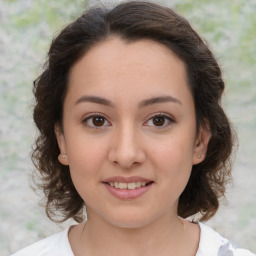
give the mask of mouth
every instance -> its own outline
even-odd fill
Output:
[[[140,177],[125,177],[115,176],[117,177],[112,177],[104,181],[103,182],[103,183],[107,189],[111,194],[119,199],[125,200],[138,198],[139,197],[151,189],[153,184],[154,184],[154,181],[150,180]]]
[[[153,183],[153,181],[149,182],[142,181],[144,182],[142,182],[138,181],[136,182],[131,182],[127,183],[123,182],[103,182],[106,184],[114,188],[122,190],[128,190],[126,189],[131,190],[136,189],[147,186]]]

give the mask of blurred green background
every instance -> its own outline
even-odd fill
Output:
[[[44,62],[52,38],[69,22],[79,15],[90,3],[79,0],[54,0],[50,1],[38,0],[1,0],[0,5],[0,131],[0,255],[5,256],[39,239],[56,232],[62,228],[49,222],[44,215],[44,210],[37,205],[40,195],[36,195],[30,187],[30,175],[32,168],[29,155],[36,132],[32,122],[32,83],[39,73]],[[213,227],[239,245],[256,252],[256,156],[256,54],[256,0],[217,0],[213,1],[201,0],[184,0],[170,1],[158,1],[176,9],[179,13],[188,18],[194,28],[207,40],[222,66],[227,87],[224,98],[223,104],[236,128],[239,140],[239,148],[237,153],[233,172],[234,184],[229,187],[227,196],[228,202],[224,203],[219,212],[208,224]]]

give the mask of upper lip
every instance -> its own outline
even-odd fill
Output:
[[[144,182],[149,183],[153,181],[149,179],[148,179],[138,176],[132,176],[128,177],[120,176],[115,176],[108,178],[102,181],[106,183],[115,182],[125,183],[138,182]]]

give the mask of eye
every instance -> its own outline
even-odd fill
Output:
[[[105,117],[101,115],[91,115],[87,117],[83,120],[83,123],[87,126],[91,128],[98,128],[106,126],[110,126],[111,125]]]
[[[145,123],[149,126],[158,127],[163,128],[161,127],[165,127],[169,125],[175,121],[171,118],[171,117],[164,114],[158,114],[153,116]]]

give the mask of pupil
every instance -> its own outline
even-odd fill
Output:
[[[154,125],[159,126],[160,126],[164,125],[165,121],[165,118],[163,117],[158,116],[160,117],[154,117],[153,120]]]
[[[96,126],[102,126],[104,123],[104,118],[100,117],[94,117],[93,120],[93,124]]]

